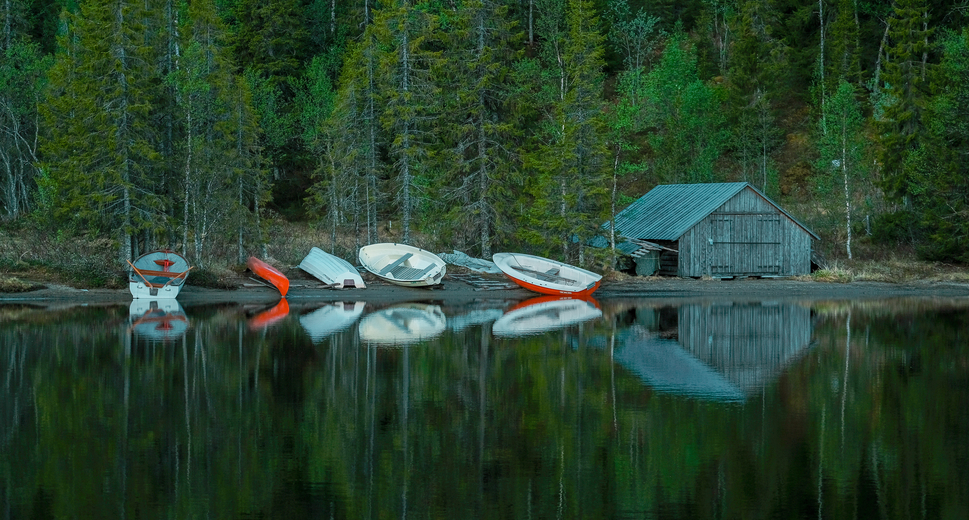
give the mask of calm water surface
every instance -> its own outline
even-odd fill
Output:
[[[969,302],[910,300],[851,302],[586,302],[535,299],[527,302],[491,301],[462,306],[422,303],[382,306],[361,302],[308,305],[284,301],[274,306],[179,306],[176,302],[58,309],[0,306],[0,518],[662,518],[969,518]]]

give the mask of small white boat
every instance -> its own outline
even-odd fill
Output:
[[[446,317],[439,306],[427,304],[410,303],[397,305],[368,314],[361,319],[358,325],[358,331],[360,338],[364,343],[388,346],[403,346],[431,339],[441,334],[446,329]]]
[[[187,278],[188,272],[192,269],[185,258],[175,252],[167,250],[157,250],[143,255],[128,264],[131,268],[129,275],[129,290],[134,298],[149,298],[154,300],[177,297]]]
[[[298,267],[318,279],[331,288],[366,288],[365,283],[356,268],[348,262],[334,255],[327,253],[316,247],[312,247],[309,254],[302,260]]]
[[[591,295],[599,286],[602,276],[587,270],[547,258],[518,253],[498,253],[493,256],[493,261],[506,276],[522,287],[543,294],[583,297]]]
[[[446,272],[446,263],[436,255],[420,248],[402,244],[390,243],[380,243],[363,246],[358,253],[359,262],[363,267],[376,276],[388,282],[405,287],[421,287],[439,284]]]
[[[567,297],[544,296],[530,299],[522,302],[509,310],[493,324],[492,331],[495,336],[513,337],[539,334],[602,317],[602,311],[592,301]]]
[[[151,342],[170,342],[183,337],[189,326],[189,320],[183,309],[177,300],[170,298],[153,300],[142,298],[135,298],[129,306],[129,317],[130,329],[136,336],[146,339]]]
[[[338,302],[326,305],[299,317],[299,322],[315,343],[319,342],[336,333],[347,329],[361,317],[365,307],[365,302],[360,301],[356,302]]]

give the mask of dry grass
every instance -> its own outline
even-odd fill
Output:
[[[32,282],[22,280],[16,277],[0,276],[0,293],[18,293],[27,292],[43,288],[42,285]]]

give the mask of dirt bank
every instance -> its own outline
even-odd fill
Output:
[[[835,283],[793,279],[702,280],[674,278],[641,278],[606,279],[594,296],[599,301],[619,300],[684,301],[727,300],[737,301],[790,300],[852,300],[906,298],[969,298],[969,283],[937,282],[899,284],[872,282]],[[538,295],[513,285],[499,275],[478,275],[467,273],[449,273],[439,288],[408,288],[387,284],[371,278],[366,289],[326,289],[313,279],[293,277],[287,299],[292,303],[305,303],[343,301],[365,301],[377,304],[411,301],[431,301],[455,303],[483,300],[524,300]],[[23,304],[42,306],[59,305],[127,303],[132,299],[127,289],[79,289],[58,285],[48,285],[42,289],[21,293],[0,293],[0,305]],[[242,277],[233,284],[238,288],[228,290],[210,289],[187,285],[177,299],[184,305],[200,305],[210,303],[240,303],[249,304],[270,303],[279,299],[278,292],[251,279]]]

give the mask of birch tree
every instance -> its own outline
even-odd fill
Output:
[[[189,22],[185,29],[184,55],[177,60],[176,69],[168,78],[176,90],[179,113],[178,123],[182,131],[182,145],[178,147],[181,168],[182,248],[185,253],[191,243],[193,247],[192,255],[198,265],[204,265],[206,244],[216,235],[226,236],[226,225],[231,219],[235,196],[233,178],[225,169],[225,158],[234,145],[234,118],[232,112],[232,68],[225,54],[225,32],[211,0],[197,0],[190,5],[188,11]]]
[[[845,248],[848,259],[852,259],[852,214],[856,190],[856,181],[862,174],[864,170],[862,163],[864,143],[863,128],[864,119],[856,98],[857,94],[854,85],[843,78],[833,95],[825,102],[826,117],[820,119],[818,137],[820,156],[816,165],[820,172],[818,187],[821,195],[841,191],[844,211]]]
[[[0,62],[0,216],[9,219],[15,219],[33,209],[31,194],[35,188],[37,173],[39,130],[37,107],[43,94],[44,77],[51,61],[41,56],[37,45],[21,42],[15,42],[2,51],[4,56]]]

